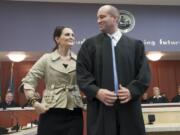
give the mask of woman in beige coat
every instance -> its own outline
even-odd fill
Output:
[[[57,47],[53,48],[53,52],[44,54],[34,65],[26,76],[22,81],[23,86],[26,97],[35,109],[40,115],[38,129],[38,135],[82,135],[83,127],[82,109],[84,109],[84,105],[82,102],[81,96],[76,81],[76,56],[70,49],[74,44],[75,39],[73,30],[70,27],[59,26],[55,29],[53,37]],[[38,98],[36,95],[36,87],[39,79],[43,78],[45,82],[46,87],[43,93],[42,101],[38,103]]]

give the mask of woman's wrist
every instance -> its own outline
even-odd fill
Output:
[[[38,102],[36,98],[32,98],[28,100],[29,104],[33,106],[34,106],[35,103]]]

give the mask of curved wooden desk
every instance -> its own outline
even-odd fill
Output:
[[[166,104],[143,104],[142,106],[143,116],[144,118],[147,135],[180,135],[180,104],[178,103],[168,103]],[[4,127],[11,127],[15,125],[17,121],[22,125],[27,125],[25,124],[32,122],[30,121],[36,120],[38,119],[38,115],[36,113],[33,108],[23,108],[25,109],[19,108],[9,108],[6,110],[0,110],[0,126],[4,125]],[[155,124],[149,125],[148,122],[148,114],[154,114],[156,119],[154,123]],[[84,117],[84,135],[86,135],[86,112],[83,113]],[[34,132],[37,130],[35,129],[32,131]]]
[[[2,127],[6,128],[15,126],[17,123],[21,126],[25,126],[28,123],[30,123],[35,120],[38,120],[38,115],[32,107],[26,107],[23,109],[19,107],[14,107],[16,108],[6,108],[5,110],[1,109],[0,110],[0,127]]]
[[[165,103],[163,104],[143,104],[142,106],[143,116],[144,118],[147,135],[180,135],[180,104],[178,103]],[[154,124],[148,124],[148,115],[150,114],[154,114],[155,116],[155,120]]]

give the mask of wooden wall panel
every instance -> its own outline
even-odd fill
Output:
[[[165,92],[168,98],[169,99],[171,100],[174,97],[176,89],[176,80],[175,67],[176,63],[172,61],[161,61],[159,64],[158,69],[158,73],[159,87],[161,90],[161,92]]]
[[[9,77],[10,73],[10,63],[4,62],[3,62],[1,66],[1,71],[2,85],[2,100],[4,100],[4,95],[5,95],[8,83],[8,80],[10,76]]]
[[[158,77],[158,69],[157,71],[158,67],[158,62],[152,62],[154,63],[150,62],[149,63],[151,71],[151,82],[150,86],[147,91],[149,95],[150,95],[154,94],[152,92],[152,88],[155,86],[159,86]]]
[[[180,62],[176,62],[175,68],[175,72],[176,82],[176,91],[177,89],[177,88],[180,84]]]
[[[30,68],[31,68],[34,63],[35,62],[25,62],[21,63],[17,64],[19,63],[15,63],[14,71],[16,75],[15,77],[17,77],[17,78],[16,82],[17,80],[16,86],[17,84],[18,88],[21,83],[22,78],[24,78],[28,72]],[[18,90],[16,90],[17,94],[17,101],[18,101],[20,105],[24,105],[27,101],[25,97],[24,93],[18,92]]]
[[[152,77],[151,84],[148,90],[147,91],[150,97],[151,96],[153,95],[153,90],[152,92],[153,87],[157,86],[158,87],[162,90],[160,91],[166,93],[167,96],[170,101],[176,95],[177,91],[177,86],[180,85],[180,61],[160,61],[156,62],[150,62],[151,71],[152,73]]]
[[[24,61],[26,62],[14,63],[13,73],[14,73],[13,77],[15,86],[15,91],[14,95],[15,97],[15,101],[19,103],[20,105],[24,105],[27,101],[23,93],[20,93],[18,90],[19,85],[20,87],[21,81],[24,77],[25,77],[29,70],[33,65],[36,62],[32,61]],[[11,62],[1,62],[1,74],[3,79],[2,80],[2,98],[4,101],[5,93],[7,92],[7,88],[9,81],[10,76]],[[40,79],[40,83],[37,88],[40,93],[42,93],[42,91],[44,88],[44,84]]]
[[[177,86],[180,85],[180,61],[160,61],[156,62],[149,62],[150,64],[151,71],[152,77],[151,84],[148,90],[147,91],[150,97],[151,95],[152,97],[152,88],[156,86],[160,88],[163,91],[161,92],[165,92],[167,96],[170,100],[176,95],[177,91]],[[15,63],[14,66],[14,73],[15,89],[16,89],[15,96],[15,100],[20,104],[22,105],[27,102],[26,101],[24,94],[20,94],[17,90],[17,89],[20,84],[22,78],[24,77],[35,62],[21,62],[19,63]],[[2,80],[2,90],[3,88],[2,95],[4,101],[4,96],[6,92],[7,87],[7,83],[9,79],[10,75],[10,71],[11,63],[9,62],[1,62],[1,69],[0,74],[3,79]],[[38,87],[37,88],[38,92],[42,95],[42,92],[44,88],[44,84],[42,80],[41,80]]]

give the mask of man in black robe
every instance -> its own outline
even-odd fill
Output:
[[[18,107],[19,105],[18,104],[14,102],[14,97],[12,93],[11,92],[7,92],[5,97],[5,101],[0,104],[0,108],[5,108],[3,109],[14,107]]]
[[[143,121],[140,98],[149,86],[150,78],[150,72],[148,62],[145,55],[143,42],[133,39],[121,34],[120,30],[118,29],[119,17],[119,13],[118,9],[113,6],[109,5],[105,5],[100,7],[97,13],[97,20],[101,33],[93,37],[86,40],[83,44],[78,54],[77,63],[77,79],[79,86],[82,91],[87,97],[87,135],[145,135],[144,121]],[[118,89],[115,93],[114,91],[115,89],[114,85],[115,79],[114,75],[117,75]],[[116,66],[112,65],[114,64],[113,50],[112,46],[115,47],[115,58]],[[115,66],[118,74],[114,74],[114,68]]]
[[[161,95],[160,92],[161,94],[159,87],[153,87],[153,96],[149,99],[149,103],[168,103],[169,102],[167,98],[166,97]]]
[[[178,87],[178,91],[176,92],[178,92],[176,96],[172,99],[172,102],[180,102],[180,84]]]

